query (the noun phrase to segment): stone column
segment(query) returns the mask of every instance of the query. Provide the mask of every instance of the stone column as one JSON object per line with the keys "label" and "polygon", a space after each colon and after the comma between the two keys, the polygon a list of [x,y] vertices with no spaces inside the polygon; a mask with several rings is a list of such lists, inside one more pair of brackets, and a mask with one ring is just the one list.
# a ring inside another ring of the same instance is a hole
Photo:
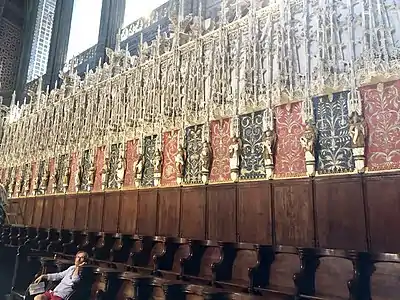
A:
{"label": "stone column", "polygon": [[122,26],[124,18],[125,8],[125,0],[103,0],[102,5],[101,17],[99,35],[96,53],[97,62],[101,57],[103,62],[105,59],[105,48],[109,48],[114,49],[116,40],[116,35],[118,31]]}
{"label": "stone column", "polygon": [[52,88],[58,78],[59,71],[63,68],[65,63],[67,55],[70,33],[73,9],[74,5],[74,0],[62,1],[58,0],[56,5],[53,24],[50,48],[45,80],[45,85],[49,84]]}

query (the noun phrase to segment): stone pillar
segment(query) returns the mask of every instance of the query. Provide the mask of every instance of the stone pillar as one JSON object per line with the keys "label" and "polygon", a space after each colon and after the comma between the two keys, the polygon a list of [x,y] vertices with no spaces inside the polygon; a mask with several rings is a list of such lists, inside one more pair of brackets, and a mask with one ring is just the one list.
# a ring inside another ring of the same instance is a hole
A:
{"label": "stone pillar", "polygon": [[58,77],[59,72],[63,67],[65,63],[67,55],[70,33],[73,9],[74,5],[74,0],[70,0],[66,1],[58,0],[56,5],[53,24],[50,49],[48,61],[47,68],[46,72],[45,85],[49,85],[53,87]]}
{"label": "stone pillar", "polygon": [[109,48],[114,49],[116,40],[116,35],[121,28],[124,20],[125,6],[125,0],[103,0],[102,5],[101,17],[99,35],[96,53],[97,60],[102,57],[102,61],[105,61],[105,48]]}

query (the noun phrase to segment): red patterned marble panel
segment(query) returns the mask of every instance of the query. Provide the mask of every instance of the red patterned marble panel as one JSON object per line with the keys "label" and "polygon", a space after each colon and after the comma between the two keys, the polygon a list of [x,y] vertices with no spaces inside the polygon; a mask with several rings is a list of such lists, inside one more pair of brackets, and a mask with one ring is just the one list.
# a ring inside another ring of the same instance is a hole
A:
{"label": "red patterned marble panel", "polygon": [[19,181],[20,181],[22,173],[22,167],[20,166],[18,167],[16,167],[15,175],[16,181],[15,179],[15,184],[13,193],[13,197],[17,197],[17,186]]}
{"label": "red patterned marble panel", "polygon": [[38,166],[37,162],[33,162],[31,166],[32,168],[32,173],[31,173],[32,175],[30,185],[30,190],[29,195],[32,195],[35,181],[38,175]]}
{"label": "red patterned marble panel", "polygon": [[97,151],[95,159],[96,163],[96,170],[95,181],[93,187],[93,191],[101,191],[102,186],[101,173],[103,167],[104,161],[104,156],[105,146],[97,148]]}
{"label": "red patterned marble panel", "polygon": [[368,170],[373,171],[395,169],[400,168],[400,81],[381,83],[377,85],[362,87],[360,90],[363,100],[365,119],[367,127],[368,136],[366,148],[366,157]]}
{"label": "red patterned marble panel", "polygon": [[53,175],[55,171],[55,159],[53,158],[51,158],[49,164],[49,177],[50,175],[48,182],[47,190],[46,192],[47,194],[51,194],[52,193],[52,189],[53,181],[54,180]]}
{"label": "red patterned marble panel", "polygon": [[70,192],[70,193],[75,191],[75,175],[77,171],[77,157],[76,153],[72,153],[71,156],[70,174],[69,184],[68,188],[68,192]]}
{"label": "red patterned marble panel", "polygon": [[164,146],[163,153],[163,167],[161,184],[167,186],[176,185],[175,157],[178,151],[178,131],[174,131],[172,132],[165,132],[163,135],[163,142]]}
{"label": "red patterned marble panel", "polygon": [[126,148],[126,167],[124,181],[124,185],[125,187],[134,186],[134,181],[133,176],[134,176],[133,172],[134,164],[136,161],[138,156],[137,151],[137,140],[133,140],[131,141],[127,141]]}
{"label": "red patterned marble panel", "polygon": [[279,178],[286,177],[297,177],[306,175],[305,162],[305,156],[299,140],[304,131],[305,127],[302,121],[301,112],[301,102],[296,102],[298,103],[283,105],[276,108],[276,121],[277,143],[275,161],[275,176]]}
{"label": "red patterned marble panel", "polygon": [[212,121],[210,125],[211,135],[211,144],[213,151],[213,159],[212,166],[210,174],[210,182],[219,182],[226,181],[230,180],[229,152],[230,136],[230,119],[221,119],[223,120]]}

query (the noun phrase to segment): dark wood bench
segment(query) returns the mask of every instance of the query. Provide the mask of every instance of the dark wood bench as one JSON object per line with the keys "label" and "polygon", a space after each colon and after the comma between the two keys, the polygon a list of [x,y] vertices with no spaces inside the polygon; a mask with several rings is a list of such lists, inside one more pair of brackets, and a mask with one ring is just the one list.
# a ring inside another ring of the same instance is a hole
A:
{"label": "dark wood bench", "polygon": [[373,264],[371,267],[370,288],[371,298],[374,300],[395,300],[399,299],[400,293],[400,254],[382,253],[378,254],[371,254],[371,263]]}

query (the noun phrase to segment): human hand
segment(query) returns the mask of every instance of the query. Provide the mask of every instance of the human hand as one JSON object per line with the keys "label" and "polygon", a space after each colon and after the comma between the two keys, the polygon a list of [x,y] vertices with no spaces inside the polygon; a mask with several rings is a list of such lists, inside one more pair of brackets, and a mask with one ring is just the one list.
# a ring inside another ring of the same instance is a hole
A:
{"label": "human hand", "polygon": [[78,267],[78,268],[82,268],[83,266],[87,264],[87,262],[83,262],[79,264]]}
{"label": "human hand", "polygon": [[36,279],[34,282],[36,284],[40,282],[41,280],[42,282],[42,278],[43,280],[45,276],[43,275],[41,275],[37,278]]}

